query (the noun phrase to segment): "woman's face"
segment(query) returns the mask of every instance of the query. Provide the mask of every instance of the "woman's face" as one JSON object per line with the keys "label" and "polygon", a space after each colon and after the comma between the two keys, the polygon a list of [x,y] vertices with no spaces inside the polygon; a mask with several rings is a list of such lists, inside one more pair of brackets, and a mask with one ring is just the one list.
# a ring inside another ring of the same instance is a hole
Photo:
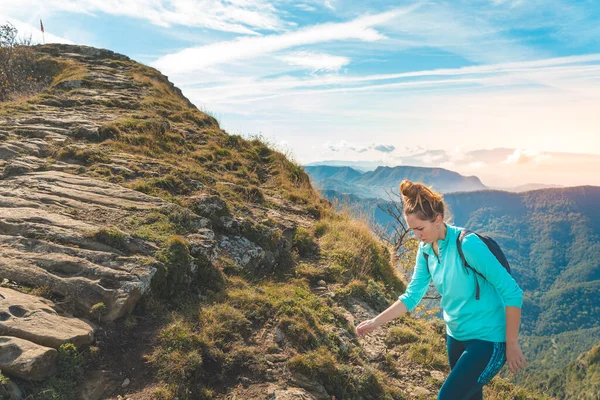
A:
{"label": "woman's face", "polygon": [[439,227],[441,223],[441,215],[436,216],[436,221],[432,222],[418,218],[415,214],[409,214],[405,215],[405,219],[409,228],[414,232],[414,238],[425,243],[432,243],[439,239]]}

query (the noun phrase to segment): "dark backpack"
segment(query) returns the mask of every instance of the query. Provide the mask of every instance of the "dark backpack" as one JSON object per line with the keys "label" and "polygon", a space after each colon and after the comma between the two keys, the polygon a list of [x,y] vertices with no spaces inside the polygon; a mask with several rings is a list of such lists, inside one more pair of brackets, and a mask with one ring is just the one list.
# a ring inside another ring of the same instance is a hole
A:
{"label": "dark backpack", "polygon": [[[502,266],[506,269],[509,274],[511,274],[511,269],[507,259],[497,242],[490,237],[475,233],[486,245]],[[487,281],[487,279],[480,273],[468,264],[464,256],[462,249],[462,241],[465,236],[473,232],[466,230],[462,230],[457,239],[457,243],[456,243],[459,255],[468,274],[469,270],[473,271],[475,275],[474,274],[476,285],[476,300],[480,300],[480,289],[476,274],[480,276]],[[430,272],[428,262],[429,254],[423,253],[425,257],[428,272]]]}

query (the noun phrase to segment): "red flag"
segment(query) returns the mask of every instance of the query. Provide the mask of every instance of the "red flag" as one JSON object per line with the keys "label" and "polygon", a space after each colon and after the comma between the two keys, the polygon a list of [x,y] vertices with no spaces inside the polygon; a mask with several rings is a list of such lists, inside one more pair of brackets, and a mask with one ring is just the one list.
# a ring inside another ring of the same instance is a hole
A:
{"label": "red flag", "polygon": [[44,28],[41,18],[40,21],[40,28],[42,32],[43,34],[44,32]]}

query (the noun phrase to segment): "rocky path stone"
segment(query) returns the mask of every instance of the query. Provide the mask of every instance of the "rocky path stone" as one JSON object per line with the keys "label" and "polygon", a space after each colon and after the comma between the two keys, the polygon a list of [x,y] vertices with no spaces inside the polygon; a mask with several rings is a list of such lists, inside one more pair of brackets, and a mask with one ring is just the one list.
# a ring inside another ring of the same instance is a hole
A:
{"label": "rocky path stone", "polygon": [[99,370],[94,370],[87,373],[84,381],[78,389],[77,398],[81,400],[99,400],[111,395],[124,379],[109,371]]}
{"label": "rocky path stone", "polygon": [[58,355],[57,350],[35,344],[26,340],[13,337],[0,336],[0,370],[9,375],[26,379],[35,380],[44,380],[54,375],[56,370],[56,363]]}
{"label": "rocky path stone", "polygon": [[71,317],[60,316],[54,309],[51,301],[34,296],[25,294],[11,289],[0,287],[0,336],[11,336],[26,340],[45,347],[57,348],[61,345],[68,342],[80,347],[91,343],[93,339],[94,329],[92,324],[83,320]]}
{"label": "rocky path stone", "polygon": [[89,206],[98,206],[108,208],[123,209],[132,208],[149,210],[167,204],[160,199],[117,185],[91,178],[54,171],[43,171],[15,177],[0,183],[0,195],[28,199],[46,204],[51,203],[80,208],[89,208]]}
{"label": "rocky path stone", "polygon": [[[161,200],[120,186],[89,178],[56,171],[25,173],[17,170],[15,176],[5,176],[0,182],[0,278],[32,287],[42,287],[62,297],[69,310],[75,312],[78,317],[96,318],[111,321],[129,313],[143,294],[150,289],[150,281],[157,268],[151,256],[157,248],[154,244],[123,234],[118,244],[102,241],[95,235],[108,225],[116,224],[136,212],[142,213],[175,206]],[[0,368],[8,375],[33,380],[43,380],[53,375],[56,368],[56,348],[67,342],[82,346],[92,343],[95,325],[87,320],[59,314],[53,302],[0,286]],[[100,303],[104,303],[104,312],[98,315],[91,315],[90,311]],[[22,145],[20,149],[40,150]],[[29,157],[39,160],[36,154]]]}
{"label": "rocky path stone", "polygon": [[153,244],[124,234],[117,244],[101,242],[95,235],[105,226],[118,223],[135,212],[142,212],[174,206],[159,199],[113,184],[86,177],[54,171],[47,171],[21,175],[0,180],[0,276],[30,286],[48,286],[53,292],[72,300],[79,315],[86,316],[94,305],[103,302],[106,308],[105,320],[113,320],[130,312],[144,292],[149,290],[151,279],[156,270],[151,257],[156,248]]}

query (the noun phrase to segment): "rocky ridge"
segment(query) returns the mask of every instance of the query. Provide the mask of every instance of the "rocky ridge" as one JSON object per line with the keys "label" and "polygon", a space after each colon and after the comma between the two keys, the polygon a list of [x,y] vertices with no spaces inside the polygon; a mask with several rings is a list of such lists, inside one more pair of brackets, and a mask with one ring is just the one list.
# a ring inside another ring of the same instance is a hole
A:
{"label": "rocky ridge", "polygon": [[[115,116],[105,108],[106,101],[136,103],[140,98],[124,90],[132,87],[130,80],[119,74],[108,74],[102,62],[98,61],[89,67],[93,73],[86,78],[95,81],[94,87],[82,88],[82,81],[70,80],[62,82],[59,87],[79,89],[70,99],[42,99],[31,113],[19,117],[9,112],[0,121],[0,166],[3,178],[0,182],[0,278],[6,283],[10,282],[42,289],[61,297],[64,303],[60,306],[38,296],[21,293],[6,287],[0,287],[0,338],[4,350],[0,368],[7,374],[27,379],[40,380],[51,377],[56,369],[57,349],[66,342],[82,347],[93,343],[95,327],[90,312],[95,305],[102,305],[102,320],[113,320],[131,311],[137,301],[149,288],[150,281],[155,271],[151,261],[140,261],[152,253],[152,244],[131,239],[125,248],[116,249],[94,237],[111,220],[130,213],[168,206],[165,202],[117,185],[72,174],[78,166],[69,160],[48,166],[49,159],[76,137],[96,134],[101,124]],[[65,54],[70,58],[79,60],[96,57],[92,54]]]}
{"label": "rocky ridge", "polygon": [[[221,195],[198,182],[198,191],[189,199],[197,213],[190,213],[189,209],[107,180],[104,176],[90,176],[89,164],[128,178],[156,177],[169,168],[153,158],[112,151],[108,158],[96,144],[112,136],[106,124],[127,118],[140,107],[153,85],[131,78],[136,66],[128,58],[109,51],[77,46],[49,45],[36,48],[43,56],[55,58],[73,71],[56,78],[51,88],[22,106],[9,103],[0,117],[0,279],[0,341],[2,348],[0,368],[6,375],[33,380],[45,380],[56,372],[57,350],[64,342],[84,347],[93,343],[98,321],[109,322],[129,314],[142,296],[150,291],[151,281],[161,263],[153,257],[158,248],[156,241],[133,236],[118,228],[125,221],[144,218],[151,213],[163,215],[182,214],[191,228],[185,236],[193,255],[214,263],[218,254],[227,254],[241,267],[273,266],[280,251],[287,251],[290,245],[282,242],[279,249],[266,250],[239,234],[244,221],[230,214]],[[289,236],[301,218],[290,218],[263,207],[263,218],[277,218]],[[199,136],[197,131],[182,131],[164,119],[162,129],[175,131],[184,137]],[[188,107],[192,104],[163,76],[161,80]],[[100,157],[103,162],[82,158],[81,154]],[[58,304],[40,296],[41,292],[58,299]],[[208,127],[218,127],[215,121],[205,115]],[[37,289],[24,294],[20,287]],[[220,234],[214,234],[213,225],[220,229]]]}

